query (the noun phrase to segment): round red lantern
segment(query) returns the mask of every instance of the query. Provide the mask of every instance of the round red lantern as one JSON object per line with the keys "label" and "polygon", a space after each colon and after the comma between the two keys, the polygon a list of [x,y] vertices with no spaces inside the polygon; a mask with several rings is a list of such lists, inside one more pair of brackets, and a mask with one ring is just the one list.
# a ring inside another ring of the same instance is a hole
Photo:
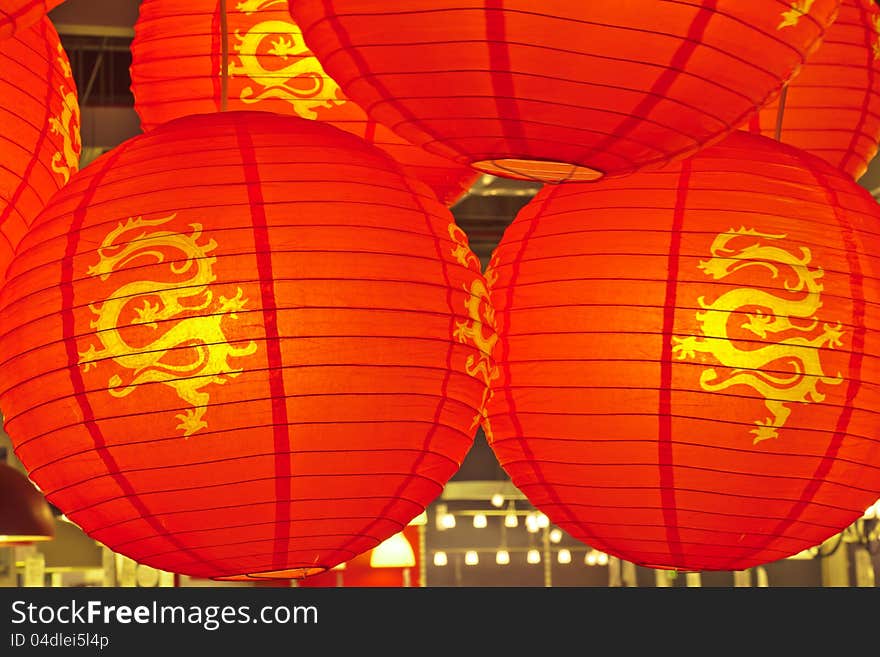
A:
{"label": "round red lantern", "polygon": [[751,117],[747,127],[752,132],[775,138],[819,156],[858,179],[866,172],[869,163],[877,153],[880,136],[880,45],[880,10],[874,0],[843,0],[838,18],[828,30],[821,46],[809,59],[795,78],[788,84],[784,95]]}
{"label": "round red lantern", "polygon": [[379,147],[404,166],[406,172],[428,184],[446,205],[457,202],[478,177],[478,171],[417,147],[368,117],[360,107],[348,100],[304,44],[300,29],[292,22],[285,0],[251,0],[237,3],[212,0],[194,0],[184,3],[173,0],[142,0],[132,43],[131,87],[144,131],[183,115],[229,110],[262,110],[326,122],[350,132]]}
{"label": "round red lantern", "polygon": [[40,20],[49,11],[63,2],[63,0],[0,0],[0,39],[6,38],[26,28]]}
{"label": "round red lantern", "polygon": [[441,492],[472,444],[487,389],[485,377],[487,293],[478,262],[449,212],[422,183],[402,176],[398,165],[376,148],[329,125],[262,112],[231,112],[181,117],[127,141],[76,175],[39,217],[16,254],[2,298],[0,406],[17,455],[49,500],[95,539],[132,559],[168,571],[213,578],[298,577],[319,572],[364,552],[400,530]]}
{"label": "round red lantern", "polygon": [[526,0],[409,0],[404,7],[370,0],[298,0],[288,3],[308,45],[343,90],[374,117],[414,143],[490,174],[552,182],[588,180],[625,174],[689,155],[740,126],[755,110],[770,101],[818,43],[837,12],[841,0],[800,0],[781,2],[754,0],[586,2],[579,0],[560,0],[540,6]]}
{"label": "round red lantern", "polygon": [[15,249],[27,228],[51,197],[77,169],[81,150],[79,105],[68,59],[50,19],[44,18],[35,26],[21,31],[14,37],[0,41],[0,167],[0,283]]}
{"label": "round red lantern", "polygon": [[621,181],[553,186],[540,192],[509,226],[495,253],[489,280],[498,329],[497,371],[485,429],[492,449],[516,486],[566,532],[594,547],[645,567],[690,570],[738,570],[786,557],[818,544],[853,523],[880,494],[880,444],[876,414],[880,403],[880,265],[877,258],[880,212],[876,201],[850,178],[817,157],[763,137],[738,132],[689,160]]}

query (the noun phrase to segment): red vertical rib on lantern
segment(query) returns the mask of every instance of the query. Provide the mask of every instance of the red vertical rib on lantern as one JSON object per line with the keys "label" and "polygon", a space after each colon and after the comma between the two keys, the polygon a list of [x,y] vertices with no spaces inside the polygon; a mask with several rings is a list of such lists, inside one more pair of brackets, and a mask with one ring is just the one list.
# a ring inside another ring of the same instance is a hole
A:
{"label": "red vertical rib on lantern", "polygon": [[618,180],[562,185],[540,192],[508,227],[494,255],[492,298],[499,318],[498,366],[502,372],[489,405],[490,445],[515,484],[560,527],[591,546],[644,566],[688,570],[738,570],[780,559],[816,545],[850,525],[880,494],[880,342],[880,208],[868,192],[820,158],[766,138],[738,132],[680,164]]}

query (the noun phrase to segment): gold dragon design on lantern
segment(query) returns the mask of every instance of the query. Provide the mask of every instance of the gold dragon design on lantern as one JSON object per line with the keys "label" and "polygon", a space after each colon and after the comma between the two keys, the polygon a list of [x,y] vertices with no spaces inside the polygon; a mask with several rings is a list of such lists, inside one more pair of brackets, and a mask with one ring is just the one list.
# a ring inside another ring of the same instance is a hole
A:
{"label": "gold dragon design on lantern", "polygon": [[[247,104],[254,104],[272,98],[288,102],[299,117],[315,120],[319,108],[331,109],[346,102],[341,96],[338,84],[325,73],[320,63],[305,44],[301,29],[290,21],[273,19],[256,22],[244,33],[236,29],[235,57],[229,62],[228,73],[230,77],[240,76],[248,79],[253,84],[243,87],[239,95],[240,100]],[[237,10],[249,16],[256,15],[276,5],[286,9],[287,0],[246,0],[237,4]]]}
{"label": "gold dragon design on lantern", "polygon": [[[467,374],[483,381],[486,386],[479,411],[475,416],[471,429],[481,425],[488,440],[492,441],[493,435],[487,413],[487,405],[492,395],[491,385],[500,375],[499,369],[493,359],[493,351],[498,339],[495,313],[490,301],[489,289],[494,284],[496,276],[492,260],[483,277],[476,278],[468,285],[463,286],[467,294],[464,306],[467,314],[467,320],[456,322],[454,336],[460,343],[473,345],[478,351],[480,355],[469,355],[464,366]],[[482,268],[480,261],[469,247],[466,233],[457,224],[450,224],[448,230],[454,245],[452,253],[458,263],[474,272],[480,272]]]}
{"label": "gold dragon design on lantern", "polygon": [[[673,353],[681,360],[696,358],[698,354],[714,358],[721,366],[730,370],[726,378],[715,367],[702,370],[700,384],[704,391],[717,392],[739,385],[749,386],[763,397],[770,416],[755,422],[753,444],[778,436],[778,431],[786,422],[791,412],[787,404],[822,402],[826,396],[818,390],[819,384],[838,385],[844,381],[839,372],[835,377],[826,375],[821,361],[822,349],[839,347],[844,334],[840,324],[819,323],[816,314],[822,306],[821,297],[823,286],[819,281],[824,273],[820,267],[810,268],[812,257],[810,249],[800,246],[800,257],[781,246],[787,235],[762,233],[750,228],[741,227],[718,235],[711,245],[712,258],[700,262],[698,268],[713,279],[722,280],[734,273],[750,267],[763,267],[776,279],[782,267],[787,267],[795,277],[795,282],[785,279],[785,290],[794,293],[805,293],[799,298],[785,298],[757,288],[737,287],[728,290],[709,304],[703,295],[697,301],[702,310],[695,314],[702,336],[673,337]],[[744,340],[730,336],[730,323],[744,315],[746,321],[739,326],[761,341],[761,347],[744,349],[735,344]],[[770,364],[791,369],[790,374],[772,373],[765,370]],[[749,237],[747,247],[733,248],[730,243],[742,237]],[[784,332],[790,336],[776,342],[770,342],[773,336]]]}
{"label": "gold dragon design on lantern", "polygon": [[[202,224],[189,223],[190,235],[155,228],[175,219],[175,214],[155,220],[130,218],[109,232],[97,250],[99,261],[88,268],[88,275],[107,281],[116,272],[142,267],[148,262],[168,265],[169,280],[131,280],[110,292],[105,300],[89,305],[94,317],[90,325],[101,347],[90,344],[86,352],[80,352],[80,364],[85,371],[102,366],[102,361],[110,361],[127,372],[127,383],[119,373],[110,376],[108,391],[114,398],[126,397],[146,383],[159,383],[172,387],[180,398],[191,407],[175,417],[181,422],[176,428],[186,437],[208,426],[205,417],[211,395],[204,389],[213,384],[224,384],[244,370],[230,366],[229,359],[247,357],[257,352],[257,345],[253,340],[237,346],[230,343],[223,327],[224,319],[236,320],[248,301],[239,287],[232,296],[218,296],[208,287],[218,280],[213,270],[217,258],[209,254],[218,246],[213,239],[202,241]],[[126,324],[125,317],[131,317],[127,324],[148,328],[149,339],[140,335],[134,345],[121,328]]]}

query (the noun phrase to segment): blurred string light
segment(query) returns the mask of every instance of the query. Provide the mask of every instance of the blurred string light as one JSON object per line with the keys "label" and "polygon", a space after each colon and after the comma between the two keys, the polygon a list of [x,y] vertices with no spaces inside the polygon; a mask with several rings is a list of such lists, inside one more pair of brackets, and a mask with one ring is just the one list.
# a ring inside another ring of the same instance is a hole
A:
{"label": "blurred string light", "polygon": [[476,528],[486,528],[488,523],[486,515],[482,513],[476,513],[473,518],[473,526]]}
{"label": "blurred string light", "polygon": [[549,540],[553,543],[557,543],[561,542],[563,535],[561,529],[555,528],[549,532]]}
{"label": "blurred string light", "polygon": [[508,550],[504,549],[499,549],[496,553],[496,563],[500,565],[508,565],[510,562],[510,555]]}
{"label": "blurred string light", "polygon": [[528,551],[527,556],[527,563],[532,564],[537,564],[541,563],[541,555],[539,550],[533,548]]}
{"label": "blurred string light", "polygon": [[473,566],[479,564],[479,558],[477,550],[468,550],[465,554],[465,564]]}
{"label": "blurred string light", "polygon": [[503,505],[505,500],[504,496],[500,493],[495,493],[491,499],[491,504],[495,507],[500,509]]}
{"label": "blurred string light", "polygon": [[438,551],[434,553],[433,562],[435,566],[442,567],[448,565],[448,557],[445,551]]}
{"label": "blurred string light", "polygon": [[557,559],[560,564],[567,564],[571,563],[572,559],[571,553],[569,549],[564,548],[559,550],[557,555]]}

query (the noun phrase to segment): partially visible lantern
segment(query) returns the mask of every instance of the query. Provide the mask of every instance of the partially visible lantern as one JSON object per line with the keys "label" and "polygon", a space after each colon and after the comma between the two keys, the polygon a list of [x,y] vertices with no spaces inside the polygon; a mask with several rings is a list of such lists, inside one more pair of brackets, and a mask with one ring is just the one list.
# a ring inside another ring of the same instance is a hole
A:
{"label": "partially visible lantern", "polygon": [[373,143],[403,165],[407,173],[427,183],[445,205],[456,203],[479,176],[476,170],[429,152],[399,137],[388,128],[372,121],[360,107],[346,98],[304,44],[300,29],[292,22],[285,0],[256,0],[222,3],[215,0],[142,0],[132,43],[131,87],[143,130],[184,115],[214,112],[222,109],[270,111],[330,123]]}
{"label": "partially visible lantern", "polygon": [[489,277],[498,330],[497,370],[485,428],[491,447],[515,485],[566,532],[595,548],[646,567],[691,570],[738,570],[786,557],[823,542],[855,521],[880,493],[880,248],[880,208],[868,192],[824,160],[766,138],[738,132],[680,164],[618,181],[553,186],[542,191],[518,214],[497,247]]}
{"label": "partially visible lantern", "polygon": [[78,168],[81,149],[79,105],[68,59],[50,19],[44,18],[37,25],[21,31],[14,37],[0,41],[0,164],[0,283],[16,247],[28,227],[50,198]]}
{"label": "partially visible lantern", "polygon": [[63,0],[0,0],[0,40],[9,37],[39,21],[46,13],[63,2]]}
{"label": "partially visible lantern", "polygon": [[491,335],[487,294],[477,259],[451,215],[422,183],[399,175],[399,167],[379,150],[332,126],[266,112],[228,112],[183,117],[128,140],[76,175],[43,212],[17,251],[0,304],[0,406],[18,457],[49,500],[93,538],[136,561],[169,571],[211,578],[299,577],[325,570],[371,548],[400,530],[440,493],[471,447],[487,390],[485,371]]}
{"label": "partially visible lantern", "polygon": [[403,4],[362,0],[296,0],[289,3],[291,13],[302,29],[304,40],[345,93],[378,120],[416,144],[490,174],[543,181],[558,182],[622,175],[690,155],[740,126],[758,108],[770,102],[819,42],[838,11],[840,0],[712,0],[597,2],[567,0],[539,3],[527,0],[409,0]]}
{"label": "partially visible lantern", "polygon": [[867,171],[868,164],[876,154],[880,139],[880,10],[874,0],[843,0],[838,18],[828,30],[821,46],[809,59],[800,72],[787,86],[780,114],[780,98],[752,116],[747,126],[750,131],[770,137],[777,137],[784,142],[811,152],[858,179]]}

